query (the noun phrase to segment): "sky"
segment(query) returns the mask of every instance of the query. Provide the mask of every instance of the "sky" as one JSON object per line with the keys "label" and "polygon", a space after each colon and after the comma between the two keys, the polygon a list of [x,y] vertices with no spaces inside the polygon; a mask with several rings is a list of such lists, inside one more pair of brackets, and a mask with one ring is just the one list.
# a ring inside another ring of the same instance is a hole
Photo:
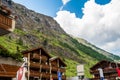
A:
{"label": "sky", "polygon": [[68,34],[78,37],[82,38],[95,45],[100,48],[117,55],[120,55],[120,30],[119,32],[120,26],[120,7],[119,9],[120,4],[120,0],[34,0],[12,0],[14,1],[21,4],[26,6],[28,8],[40,13],[53,17]]}

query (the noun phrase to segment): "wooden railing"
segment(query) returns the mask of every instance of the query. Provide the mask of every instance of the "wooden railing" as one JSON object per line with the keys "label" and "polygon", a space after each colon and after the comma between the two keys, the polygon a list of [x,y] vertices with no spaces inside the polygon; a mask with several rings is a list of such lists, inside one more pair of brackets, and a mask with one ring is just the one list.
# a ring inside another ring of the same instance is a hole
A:
{"label": "wooden railing", "polygon": [[[118,77],[117,73],[116,68],[110,68],[108,69],[104,69],[103,71],[105,79],[111,80],[115,80],[116,78],[117,77]],[[95,78],[90,79],[93,80],[99,80],[100,79],[99,72],[98,70],[93,70],[89,72],[95,75]]]}
{"label": "wooden railing", "polygon": [[30,65],[30,67],[34,68],[38,68],[39,69],[41,67],[43,69],[49,70],[50,68],[50,66],[48,65],[36,63],[31,62]]}
{"label": "wooden railing", "polygon": [[15,26],[15,21],[9,17],[4,16],[0,14],[0,28],[10,31],[13,31]]}
{"label": "wooden railing", "polygon": [[65,68],[64,68],[52,67],[52,71],[56,71],[60,70],[60,72],[65,72]]}
{"label": "wooden railing", "polygon": [[48,78],[49,79],[50,78],[50,74],[48,73],[42,73],[42,78]]}
{"label": "wooden railing", "polygon": [[30,62],[30,67],[35,68],[40,68],[41,65],[38,63],[36,63]]}
{"label": "wooden railing", "polygon": [[[48,73],[40,72],[42,73],[35,71],[30,71],[30,77],[38,77],[50,79],[50,74]],[[28,76],[28,73],[26,73],[26,76]]]}
{"label": "wooden railing", "polygon": [[16,72],[0,72],[0,77],[16,77]]}
{"label": "wooden railing", "polygon": [[[104,69],[103,72],[106,73],[114,73],[112,72],[116,73],[116,68],[111,68],[107,69]],[[92,74],[99,74],[99,71],[97,70],[93,70],[89,72]]]}
{"label": "wooden railing", "polygon": [[50,70],[50,66],[48,65],[42,65],[42,68],[45,69]]}
{"label": "wooden railing", "polygon": [[32,58],[33,59],[35,59],[40,60],[40,59],[44,61],[47,61],[47,57],[45,56],[41,56],[38,54],[34,54]]}
{"label": "wooden railing", "polygon": [[[58,79],[58,75],[56,74],[52,74],[52,78],[54,79]],[[66,80],[66,76],[64,75],[62,75],[62,80]]]}
{"label": "wooden railing", "polygon": [[10,65],[4,64],[2,64],[2,65],[6,72],[17,72],[19,68],[19,66]]}
{"label": "wooden railing", "polygon": [[1,67],[2,69],[0,72],[0,77],[16,77],[16,74],[19,68],[19,66],[9,65],[5,64],[1,64],[0,67],[1,65],[0,69]]}
{"label": "wooden railing", "polygon": [[52,74],[52,78],[54,79],[58,79],[58,78],[57,74]]}
{"label": "wooden railing", "polygon": [[[106,80],[116,80],[116,77],[105,77]],[[89,80],[100,80],[100,76],[99,78],[92,78]]]}

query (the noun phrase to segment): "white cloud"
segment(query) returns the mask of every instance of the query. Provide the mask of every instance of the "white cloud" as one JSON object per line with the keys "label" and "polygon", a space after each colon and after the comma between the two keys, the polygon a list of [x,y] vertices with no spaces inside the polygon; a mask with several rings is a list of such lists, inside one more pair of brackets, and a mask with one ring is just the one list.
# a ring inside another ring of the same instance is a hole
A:
{"label": "white cloud", "polygon": [[[79,18],[76,18],[75,14],[74,13],[71,13],[67,11],[60,11],[57,13],[57,15],[60,15],[56,17],[55,20],[57,20],[57,21],[66,32],[72,34],[72,35],[77,35],[79,31],[78,30],[79,27],[78,26],[81,24],[78,24],[78,23],[80,19]],[[75,27],[78,27],[78,28],[75,28]],[[74,21],[73,21],[74,20]],[[75,27],[74,26],[75,26]],[[77,31],[77,32],[76,32]]]}
{"label": "white cloud", "polygon": [[115,51],[117,55],[120,55],[120,38],[115,41],[112,41],[105,44],[106,45],[101,46],[102,48],[103,49],[113,52]]}
{"label": "white cloud", "polygon": [[68,34],[71,34],[75,36],[81,37],[95,44],[100,47],[105,49],[106,50],[114,53],[120,51],[120,46],[118,46],[118,43],[120,43],[120,10],[119,5],[120,7],[120,1],[118,0],[112,0],[109,4],[103,5],[102,6],[95,3],[94,0],[89,0],[89,1],[85,3],[83,10],[84,16],[83,15],[82,19],[76,17],[74,13],[70,13],[69,11],[60,11],[57,13],[57,17],[55,17],[55,19]]}
{"label": "white cloud", "polygon": [[67,4],[70,0],[62,0],[63,4],[63,5]]}
{"label": "white cloud", "polygon": [[60,12],[62,10],[65,5],[69,2],[71,1],[69,0],[62,0],[63,5],[60,7]]}

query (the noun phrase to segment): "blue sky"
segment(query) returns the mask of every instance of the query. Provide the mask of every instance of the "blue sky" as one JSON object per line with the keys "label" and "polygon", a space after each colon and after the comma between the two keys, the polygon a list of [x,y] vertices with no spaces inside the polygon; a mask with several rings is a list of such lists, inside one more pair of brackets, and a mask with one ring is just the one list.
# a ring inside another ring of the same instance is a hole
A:
{"label": "blue sky", "polygon": [[96,3],[102,5],[104,5],[110,2],[112,0],[95,0]]}
{"label": "blue sky", "polygon": [[120,30],[119,32],[120,26],[120,7],[119,9],[120,4],[120,0],[12,0],[23,5],[27,7],[28,8],[40,13],[53,17],[60,25],[63,29],[65,31],[69,34],[74,36],[82,38],[95,45],[109,52],[113,53],[117,55],[120,55]]}
{"label": "blue sky", "polygon": [[32,0],[13,0],[13,1],[21,4],[27,7],[28,8],[40,13],[45,14],[52,17],[56,16],[56,12],[59,11],[60,7],[61,5],[62,7],[62,1],[60,0],[34,0],[36,1]]}
{"label": "blue sky", "polygon": [[[62,1],[63,0],[34,0],[36,1],[32,0],[13,0],[13,1],[21,4],[26,6],[26,7],[35,11],[49,16],[54,17],[56,16],[56,12],[58,12],[63,4]],[[82,12],[82,8],[84,7],[85,2],[89,1],[87,0],[70,0],[63,8],[62,10],[67,10],[71,12],[71,13],[75,13],[77,17],[81,18],[83,14]],[[102,5],[106,4],[110,2],[110,0],[95,0],[95,2]]]}
{"label": "blue sky", "polygon": [[84,3],[88,0],[71,0],[70,2],[66,4],[63,8],[63,10],[67,10],[71,12],[71,13],[75,13],[77,17],[80,17],[81,18],[83,14],[82,11],[83,6],[84,8]]}

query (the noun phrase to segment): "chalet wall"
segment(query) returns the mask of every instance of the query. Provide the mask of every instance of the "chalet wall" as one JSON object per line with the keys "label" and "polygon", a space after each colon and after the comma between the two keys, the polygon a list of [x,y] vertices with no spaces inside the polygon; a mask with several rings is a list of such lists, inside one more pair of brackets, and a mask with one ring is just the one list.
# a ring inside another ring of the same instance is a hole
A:
{"label": "chalet wall", "polygon": [[2,57],[0,55],[0,64],[8,64],[13,65],[20,66],[24,63],[23,62],[19,62],[9,57],[8,58]]}

